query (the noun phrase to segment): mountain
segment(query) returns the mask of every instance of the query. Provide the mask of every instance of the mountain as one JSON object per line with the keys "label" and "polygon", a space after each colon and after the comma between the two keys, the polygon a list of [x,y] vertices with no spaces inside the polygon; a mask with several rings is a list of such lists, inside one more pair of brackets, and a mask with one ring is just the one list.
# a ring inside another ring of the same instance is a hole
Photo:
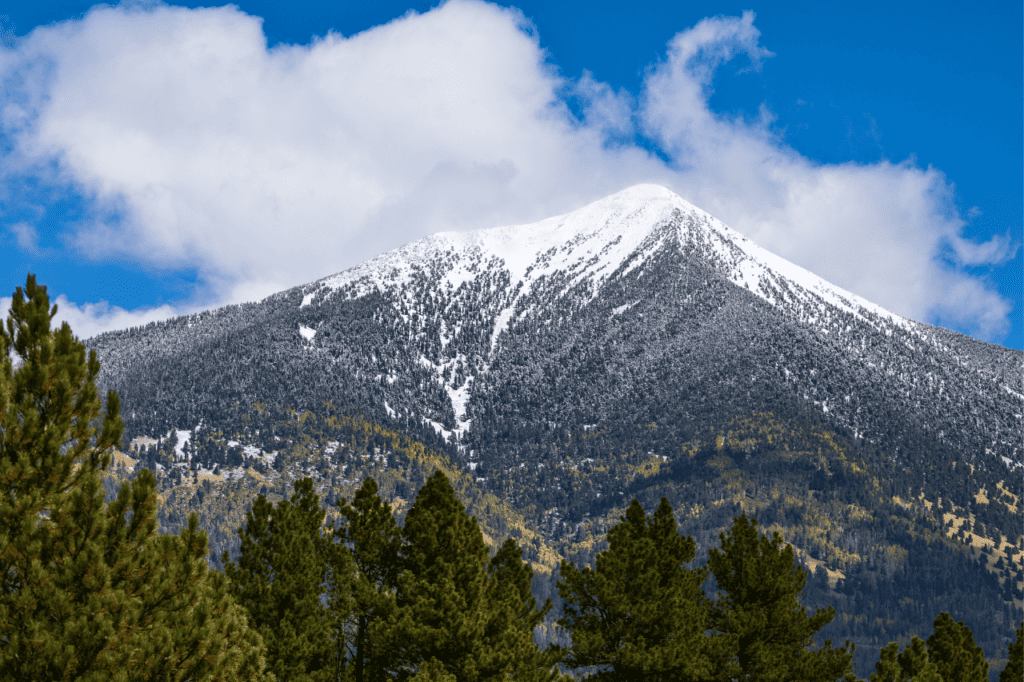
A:
{"label": "mountain", "polygon": [[[298,475],[314,474],[328,500],[348,494],[365,474],[377,477],[400,510],[433,466],[447,469],[493,541],[515,534],[538,569],[552,571],[561,557],[587,562],[600,549],[603,532],[634,496],[649,506],[667,495],[704,554],[741,508],[782,533],[816,571],[806,598],[836,605],[843,615],[829,636],[850,636],[866,647],[862,662],[877,656],[877,646],[909,631],[924,635],[940,609],[968,619],[989,655],[998,657],[1022,603],[1024,354],[900,317],[773,255],[662,187],[641,184],[568,214],[529,225],[433,235],[328,278],[244,304],[96,337],[87,343],[100,352],[103,386],[119,391],[130,449],[123,476],[134,462],[164,470],[166,527],[173,528],[188,510],[201,510],[218,548],[235,548],[229,528],[256,493],[281,494]],[[553,579],[538,579],[537,590],[551,592]]]}

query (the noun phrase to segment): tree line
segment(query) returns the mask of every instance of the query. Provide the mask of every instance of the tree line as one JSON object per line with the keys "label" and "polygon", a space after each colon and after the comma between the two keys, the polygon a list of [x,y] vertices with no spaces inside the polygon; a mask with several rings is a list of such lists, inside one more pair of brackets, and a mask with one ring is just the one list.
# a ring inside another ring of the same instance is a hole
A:
{"label": "tree line", "polygon": [[[814,646],[815,634],[836,615],[831,607],[808,613],[799,600],[807,575],[778,534],[763,534],[756,521],[738,515],[704,566],[692,567],[696,543],[678,532],[672,508],[665,498],[651,515],[635,500],[607,535],[608,546],[589,567],[563,561],[558,589],[564,605],[558,625],[570,635],[571,645],[538,648],[533,635],[552,607],[538,604],[529,591],[533,573],[514,540],[507,540],[492,557],[475,519],[469,516],[442,471],[435,472],[420,489],[401,527],[369,478],[329,523],[310,478],[298,482],[291,497],[273,505],[260,495],[245,518],[237,564],[226,556],[223,574],[206,566],[207,540],[194,515],[176,537],[157,532],[157,480],[145,469],[106,504],[101,478],[123,433],[116,392],[101,400],[95,385],[100,363],[73,335],[68,325],[50,330],[56,307],[30,274],[25,288],[16,289],[6,326],[0,336],[0,680],[352,680],[356,682],[520,679],[553,682],[572,671],[603,680],[853,680],[851,644]],[[985,680],[989,669],[967,626],[942,613],[929,640],[884,647],[871,680]],[[1001,681],[1021,679],[1021,632],[1019,627]]]}

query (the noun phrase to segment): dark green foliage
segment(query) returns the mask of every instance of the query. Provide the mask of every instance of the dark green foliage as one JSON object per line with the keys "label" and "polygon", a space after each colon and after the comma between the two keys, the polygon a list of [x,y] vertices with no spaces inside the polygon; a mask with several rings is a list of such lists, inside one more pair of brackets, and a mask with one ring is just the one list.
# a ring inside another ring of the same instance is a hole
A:
{"label": "dark green foliage", "polygon": [[598,667],[597,679],[658,681],[704,679],[710,676],[709,641],[705,634],[708,624],[708,604],[701,587],[707,575],[706,569],[689,570],[684,566],[695,558],[695,544],[692,538],[678,535],[671,505],[663,498],[653,517],[647,517],[638,500],[633,500],[621,522],[608,531],[608,549],[596,556],[596,568],[578,568],[572,563],[563,561],[558,589],[564,602],[564,615],[558,624],[571,632],[572,646],[564,663],[571,668]]}
{"label": "dark green foliage", "polygon": [[936,665],[928,659],[928,651],[924,641],[915,636],[908,647],[901,654],[897,643],[893,642],[881,649],[879,662],[875,664],[876,672],[871,674],[869,682],[943,682]]}
{"label": "dark green foliage", "polygon": [[541,624],[552,607],[551,600],[547,599],[543,607],[539,609],[531,591],[533,570],[522,558],[522,550],[513,539],[508,538],[491,560],[488,567],[490,578],[490,611],[485,634],[486,645],[496,657],[490,664],[492,669],[509,671],[517,680],[530,680],[538,682],[549,682],[559,677],[556,666],[563,654],[554,647],[542,653],[534,642],[533,634],[536,627]]}
{"label": "dark green foliage", "polygon": [[[886,495],[900,494],[899,481],[874,468],[882,491],[875,490],[871,461],[865,461],[855,442],[798,422],[784,422],[763,415],[729,424],[722,448],[716,447],[713,433],[691,455],[670,443],[636,442],[635,437],[661,438],[664,428],[572,434],[572,443],[548,445],[543,467],[550,479],[545,496],[558,487],[576,503],[593,484],[606,491],[615,491],[615,466],[631,467],[649,460],[648,444],[669,455],[656,475],[635,477],[621,489],[652,511],[665,495],[676,509],[700,507],[702,512],[678,514],[681,534],[693,536],[699,548],[712,547],[735,515],[745,510],[766,525],[778,525],[785,540],[819,564],[846,574],[840,583],[811,579],[800,601],[810,609],[833,606],[839,614],[819,635],[840,642],[848,638],[857,643],[856,670],[866,676],[874,667],[879,648],[892,639],[907,643],[912,635],[930,633],[935,615],[944,610],[968,624],[989,658],[1000,655],[1010,641],[1005,623],[1018,617],[1013,606],[996,598],[1021,588],[1020,562],[1009,562],[1011,577],[1001,587],[961,542],[948,541],[941,536],[942,513],[887,502]],[[384,499],[410,499],[435,467],[373,431],[382,427],[350,419],[330,405],[300,422],[295,415],[259,406],[239,406],[223,418],[224,434],[205,428],[192,432],[194,457],[215,440],[225,447],[231,438],[278,454],[286,475],[257,476],[173,487],[166,472],[159,475],[166,503],[159,508],[161,528],[176,533],[195,510],[216,552],[214,567],[225,549],[237,560],[239,543],[237,528],[260,490],[276,503],[290,479],[312,474],[323,498],[351,497],[365,476],[377,478]],[[486,499],[486,483],[452,479],[461,499],[480,521],[483,533],[498,538],[517,536],[527,560],[539,564],[552,555],[541,550],[540,540],[581,567],[603,547],[604,527],[622,514],[618,495],[602,495],[602,506],[584,504],[591,517],[573,517],[571,510],[550,515],[526,510],[525,529],[544,533],[531,542],[515,529],[521,525]],[[985,483],[966,470],[934,466],[927,474],[929,481],[955,482],[965,499]],[[541,510],[533,480],[528,476],[511,491],[521,501]],[[1005,504],[979,504],[972,512],[980,518]],[[896,547],[908,550],[904,561],[891,561],[888,552]],[[544,644],[558,637],[550,627],[538,636]],[[558,596],[553,581],[537,597]],[[725,454],[735,468],[716,469]],[[1013,526],[1001,522],[986,522],[986,528]],[[570,469],[584,456],[596,460]],[[340,444],[328,457],[324,455],[331,442]],[[260,467],[258,458],[247,458],[247,466]],[[621,462],[601,453],[622,453]],[[943,513],[954,506],[943,496]],[[697,563],[704,561],[706,550],[698,550]],[[365,457],[369,448],[383,456]],[[723,495],[735,503],[718,504]],[[819,448],[827,462],[818,461]]]}
{"label": "dark green foliage", "polygon": [[[528,575],[515,566],[517,548],[508,547],[492,565],[476,520],[468,516],[445,475],[437,470],[420,489],[405,519],[400,563],[403,571],[397,582],[398,612],[393,620],[392,639],[399,645],[397,672],[400,680],[416,674],[453,675],[461,682],[499,680],[513,673],[518,680],[549,679],[555,674],[543,667],[551,661],[538,654],[532,640],[532,625],[537,622],[537,612],[524,591],[523,578]],[[444,669],[431,672],[428,662]]]}
{"label": "dark green foliage", "polygon": [[1000,674],[999,678],[999,682],[1020,682],[1024,677],[1024,622],[1016,629],[1016,639],[1008,646],[1008,661],[1004,669]]}
{"label": "dark green foliage", "polygon": [[[66,324],[53,333],[49,325],[57,307],[50,308],[47,293],[30,274],[25,289],[16,289],[6,330],[0,329],[0,680],[127,680],[132,679],[263,680],[263,655],[260,637],[248,629],[244,613],[228,596],[223,577],[206,569],[206,537],[193,515],[179,537],[156,534],[156,480],[145,469],[106,506],[101,478],[122,431],[116,394],[108,394],[101,429],[95,428],[103,409],[93,383],[100,367],[93,352],[86,361],[85,350]],[[12,349],[22,361],[15,371],[8,351]]]}
{"label": "dark green foliage", "polygon": [[[401,532],[389,506],[379,496],[376,481],[368,477],[357,491],[351,505],[342,504],[341,512],[347,522],[335,532],[341,543],[334,545],[332,564],[337,575],[331,595],[332,608],[341,609],[349,614],[345,637],[346,651],[354,682],[380,682],[387,678],[393,645],[388,641],[387,621],[395,612],[395,590],[399,569],[398,559],[401,542]],[[346,569],[353,561],[355,570],[346,573]],[[348,581],[339,579],[347,575]]]}
{"label": "dark green foliage", "polygon": [[420,489],[405,519],[401,563],[404,570],[398,581],[399,615],[396,626],[396,637],[401,647],[401,678],[418,670],[420,665],[434,659],[459,680],[474,681],[483,678],[484,634],[487,623],[488,594],[487,551],[475,519],[469,518],[446,478],[439,470]]}
{"label": "dark green foliage", "polygon": [[329,576],[326,543],[323,533],[324,512],[321,508],[311,480],[307,478],[297,482],[291,498],[272,506],[261,494],[246,517],[246,527],[238,529],[242,544],[238,565],[224,557],[225,571],[236,599],[249,613],[250,621],[262,636],[267,648],[267,669],[281,682],[314,682],[334,679],[336,672],[336,658],[332,640],[331,620],[322,602]]}
{"label": "dark green foliage", "polygon": [[[119,412],[119,397],[112,391],[108,392],[105,415],[95,384],[100,368],[95,351],[90,352],[87,361],[84,347],[74,335],[66,322],[54,333],[49,326],[58,306],[50,307],[46,287],[37,285],[33,275],[28,275],[25,289],[16,287],[5,329],[0,327],[0,417],[0,460],[3,464],[3,491],[14,495],[21,514],[32,515],[49,508],[109,464],[111,449],[119,443],[123,428]],[[22,363],[15,372],[10,354],[12,350]],[[17,517],[17,524],[35,525],[33,521]],[[97,430],[95,422],[103,415],[102,430]]]}
{"label": "dark green foliage", "polygon": [[776,532],[769,537],[760,533],[757,522],[742,515],[735,518],[730,530],[720,536],[721,548],[710,550],[708,564],[721,593],[712,610],[712,630],[727,642],[726,673],[731,680],[837,680],[851,674],[852,645],[834,649],[829,640],[819,650],[811,650],[815,634],[834,618],[835,609],[819,609],[810,616],[797,600],[806,583],[807,572],[796,562],[793,550]]}
{"label": "dark green foliage", "polygon": [[943,612],[934,621],[934,633],[927,639],[928,657],[929,661],[935,664],[938,672],[944,682],[984,682],[988,677],[988,666],[981,647],[975,645],[972,631],[961,621],[955,623],[949,613]]}
{"label": "dark green foliage", "polygon": [[412,682],[457,682],[457,678],[453,675],[447,672],[442,664],[436,659],[433,659],[421,665],[418,673],[411,678]]}

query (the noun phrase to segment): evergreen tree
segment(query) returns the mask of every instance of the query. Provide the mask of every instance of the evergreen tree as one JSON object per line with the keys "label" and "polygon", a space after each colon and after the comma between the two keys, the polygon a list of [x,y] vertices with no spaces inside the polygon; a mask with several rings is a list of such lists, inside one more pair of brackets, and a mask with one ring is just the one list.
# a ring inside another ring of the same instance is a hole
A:
{"label": "evergreen tree", "polygon": [[397,613],[391,620],[390,633],[398,647],[396,671],[400,681],[415,675],[439,679],[449,674],[461,682],[507,679],[510,675],[526,680],[549,680],[556,674],[549,669],[553,657],[540,654],[532,640],[532,629],[539,615],[529,595],[529,570],[522,567],[517,547],[508,544],[492,563],[475,518],[469,517],[444,474],[437,470],[420,489],[405,519],[400,564],[403,570],[397,581]]}
{"label": "evergreen tree", "polygon": [[[95,387],[100,362],[72,334],[66,323],[54,333],[49,326],[57,306],[50,307],[46,290],[29,274],[25,289],[16,289],[6,327],[0,331],[0,679],[53,680],[217,679],[222,680],[264,680],[262,640],[248,628],[243,610],[233,603],[220,576],[207,570],[205,559],[207,543],[194,514],[179,537],[156,534],[156,480],[144,469],[134,481],[121,487],[115,501],[106,506],[100,474],[107,468],[122,431],[117,395],[108,392],[105,413]],[[21,360],[15,370],[10,351]]]}
{"label": "evergreen tree", "polygon": [[399,570],[399,553],[401,545],[401,532],[390,507],[378,496],[378,487],[374,478],[367,478],[357,491],[351,506],[341,500],[341,512],[347,523],[334,532],[342,543],[335,545],[332,563],[337,577],[331,593],[332,609],[349,614],[348,632],[339,632],[336,638],[345,640],[355,682],[381,682],[388,678],[388,669],[392,654],[386,624],[395,611],[395,591]]}
{"label": "evergreen tree", "polygon": [[273,505],[261,494],[247,514],[245,527],[238,530],[241,541],[241,551],[237,565],[230,561],[227,551],[222,556],[234,598],[248,611],[251,623],[262,636],[267,648],[267,669],[281,682],[313,682],[333,680],[337,673],[337,664],[331,638],[331,620],[322,602],[329,575],[326,542],[322,532],[325,513],[321,508],[310,477],[297,481],[292,497]]}
{"label": "evergreen tree", "polygon": [[670,503],[663,497],[654,517],[647,517],[638,500],[633,500],[621,522],[607,532],[608,549],[597,555],[594,568],[578,569],[573,563],[563,561],[558,589],[564,601],[564,617],[557,622],[571,633],[572,645],[564,663],[571,668],[598,666],[597,679],[660,681],[706,679],[710,674],[709,641],[705,633],[708,626],[708,604],[701,587],[707,575],[706,569],[687,570],[684,566],[695,558],[695,544],[692,538],[679,536]]}
{"label": "evergreen tree", "polygon": [[840,679],[852,675],[852,643],[835,649],[827,639],[822,649],[810,650],[815,634],[835,617],[834,608],[820,609],[810,616],[797,600],[806,583],[807,572],[796,563],[792,548],[776,532],[769,537],[760,533],[757,522],[743,515],[736,517],[728,532],[720,535],[721,548],[710,550],[708,562],[721,594],[711,611],[711,627],[727,646],[722,673],[727,679],[764,681],[800,680],[804,682]]}
{"label": "evergreen tree", "polygon": [[481,679],[481,656],[485,655],[483,637],[487,621],[488,598],[487,549],[475,519],[469,517],[444,474],[437,470],[420,489],[405,519],[401,557],[402,574],[397,581],[398,612],[394,627],[395,639],[401,647],[398,663],[400,680],[418,672],[423,664],[433,659],[461,682],[476,682]]}
{"label": "evergreen tree", "polygon": [[535,680],[539,682],[550,682],[559,676],[556,665],[563,656],[555,646],[544,652],[540,651],[534,641],[533,634],[552,607],[551,599],[547,599],[543,607],[539,609],[531,591],[533,570],[522,558],[522,552],[515,540],[508,538],[492,559],[488,567],[491,583],[490,612],[485,634],[486,647],[495,655],[489,666],[495,674],[508,670],[518,680]]}
{"label": "evergreen tree", "polygon": [[936,665],[928,659],[927,647],[924,641],[915,636],[910,644],[903,653],[899,653],[898,643],[892,642],[881,650],[879,662],[875,664],[876,672],[870,675],[870,682],[943,682]]}
{"label": "evergreen tree", "polygon": [[1016,640],[1008,646],[1008,661],[1003,671],[1000,673],[999,682],[1020,682],[1024,677],[1024,621],[1016,630]]}
{"label": "evergreen tree", "polygon": [[955,623],[949,613],[943,611],[934,621],[934,633],[927,639],[928,657],[930,662],[934,663],[944,682],[984,682],[988,677],[988,664],[985,660],[982,648],[975,645],[972,631],[961,621]]}

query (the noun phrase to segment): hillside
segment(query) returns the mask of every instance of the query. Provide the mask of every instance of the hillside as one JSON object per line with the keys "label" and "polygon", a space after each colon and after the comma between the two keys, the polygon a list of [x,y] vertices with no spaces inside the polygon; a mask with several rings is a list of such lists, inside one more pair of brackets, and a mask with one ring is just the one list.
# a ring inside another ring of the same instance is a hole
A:
{"label": "hillside", "polygon": [[[104,385],[121,393],[127,441],[153,446],[132,456],[164,471],[165,525],[175,527],[189,509],[199,509],[217,548],[232,548],[231,533],[256,493],[281,494],[296,476],[315,474],[328,500],[348,494],[364,475],[377,476],[400,510],[432,467],[446,468],[490,537],[519,536],[536,568],[551,570],[561,557],[588,561],[599,547],[603,532],[634,496],[650,508],[661,494],[668,497],[703,554],[740,508],[780,531],[817,571],[807,599],[834,604],[843,614],[826,635],[860,642],[859,661],[873,660],[881,643],[927,630],[940,609],[968,622],[991,657],[998,658],[1022,605],[1022,413],[1024,409],[1024,354],[901,318],[772,255],[662,187],[637,186],[582,209],[532,225],[434,235],[329,278],[254,302],[90,339],[100,354]],[[551,592],[550,578],[537,580],[536,591]]]}

